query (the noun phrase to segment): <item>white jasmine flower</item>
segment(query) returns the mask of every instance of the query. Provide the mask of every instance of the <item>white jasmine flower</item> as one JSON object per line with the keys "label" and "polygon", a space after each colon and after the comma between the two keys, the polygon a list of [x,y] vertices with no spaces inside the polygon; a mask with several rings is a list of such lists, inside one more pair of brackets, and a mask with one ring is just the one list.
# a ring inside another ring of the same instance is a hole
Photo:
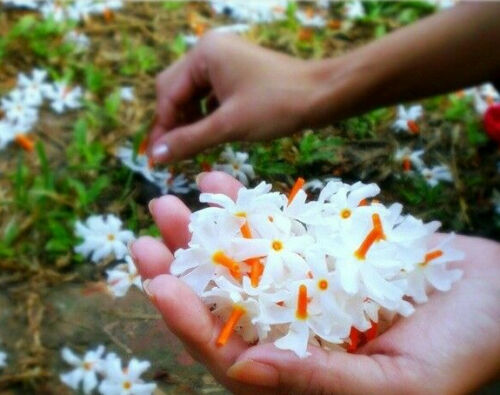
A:
{"label": "white jasmine flower", "polygon": [[174,193],[177,194],[184,194],[188,193],[191,189],[188,179],[182,174],[175,176],[171,173],[167,171],[161,172],[155,172],[154,175],[155,178],[154,183],[159,187],[162,194]]}
{"label": "white jasmine flower", "polygon": [[423,112],[422,106],[418,105],[414,105],[407,109],[403,106],[401,104],[398,108],[398,113],[396,121],[392,125],[393,129],[397,132],[404,131],[410,133],[415,134],[419,133],[420,129],[416,121],[422,116]]}
{"label": "white jasmine flower", "polygon": [[326,177],[326,178],[319,180],[321,179],[312,179],[305,183],[304,186],[304,190],[309,190],[314,191],[319,190],[325,187],[326,184],[331,181],[340,181],[340,178],[334,177]]}
{"label": "white jasmine flower", "polygon": [[248,161],[249,156],[248,153],[240,152],[234,152],[231,147],[226,147],[226,149],[222,152],[220,156],[222,160],[228,162],[227,164],[218,164],[214,165],[214,169],[226,172],[236,178],[246,186],[250,183],[248,182],[256,177],[252,165]]}
{"label": "white jasmine flower", "polygon": [[51,102],[51,107],[55,112],[59,114],[64,113],[66,109],[76,109],[81,107],[81,101],[83,92],[81,87],[75,87],[73,88],[69,85],[63,82],[55,82],[48,90],[47,88],[46,96]]}
{"label": "white jasmine flower", "polygon": [[135,100],[134,92],[134,88],[129,86],[124,86],[120,88],[120,98],[124,101],[131,102]]}
{"label": "white jasmine flower", "polygon": [[411,171],[413,165],[418,171],[424,167],[424,163],[420,157],[424,154],[424,150],[411,151],[407,146],[401,149],[397,149],[394,157],[396,162],[401,163],[402,167],[405,172]]}
{"label": "white jasmine flower", "polygon": [[69,18],[76,21],[84,20],[88,20],[89,16],[93,11],[93,7],[95,6],[95,0],[74,0],[72,4],[67,7],[67,13]]}
{"label": "white jasmine flower", "polygon": [[38,119],[38,109],[29,103],[23,90],[19,89],[15,89],[6,97],[1,99],[1,108],[5,114],[5,119],[18,126],[25,129],[30,129]]}
{"label": "white jasmine flower", "polygon": [[139,377],[150,367],[150,363],[146,361],[140,361],[134,358],[132,358],[126,368],[122,368],[121,362],[118,358],[114,358],[107,361],[105,367],[105,377],[99,386],[99,392],[104,395],[151,395],[156,388],[156,384],[152,383],[146,383]]}
{"label": "white jasmine flower", "polygon": [[86,35],[75,30],[71,30],[73,31],[69,31],[65,36],[63,40],[74,45],[75,49],[79,52],[83,52],[87,50],[90,46],[90,40],[87,35]]}
{"label": "white jasmine flower", "polygon": [[480,93],[490,105],[499,100],[500,100],[500,95],[499,93],[494,86],[490,83],[487,83],[482,85],[479,89]]}
{"label": "white jasmine flower", "polygon": [[459,261],[464,259],[464,254],[449,245],[455,234],[452,234],[436,246],[423,254],[422,259],[417,262],[413,270],[408,275],[406,294],[412,297],[418,303],[423,303],[427,301],[427,284],[431,285],[435,288],[443,292],[450,290],[452,283],[456,281],[462,277],[464,271],[456,269],[450,270],[446,267],[447,263]]}
{"label": "white jasmine flower", "polygon": [[62,22],[66,20],[67,16],[67,11],[65,7],[59,1],[55,0],[46,0],[41,6],[39,10],[45,19],[52,19],[56,22]]}
{"label": "white jasmine flower", "polygon": [[435,166],[431,168],[422,168],[420,172],[428,184],[432,187],[436,186],[440,181],[452,182],[453,178],[448,166],[442,165],[438,165],[440,166]]}
{"label": "white jasmine flower", "polygon": [[2,149],[6,147],[10,142],[14,140],[15,136],[15,128],[13,124],[7,121],[1,120],[0,121],[0,149]]}
{"label": "white jasmine flower", "polygon": [[318,28],[323,28],[326,24],[326,20],[320,15],[314,12],[312,8],[311,8],[304,11],[300,10],[296,12],[295,16],[301,25],[305,27]]}
{"label": "white jasmine flower", "polygon": [[146,154],[146,145],[144,141],[139,148],[137,153],[135,154],[133,149],[131,145],[126,145],[117,149],[116,156],[121,160],[124,165],[133,171],[140,174],[147,180],[153,183],[155,183],[161,176],[159,172],[155,171],[153,165],[149,159]]}
{"label": "white jasmine flower", "polygon": [[128,254],[125,258],[126,263],[117,266],[111,270],[106,270],[108,287],[114,297],[123,297],[128,292],[129,288],[133,285],[142,290],[142,280],[132,259]]}
{"label": "white jasmine flower", "polygon": [[268,23],[278,20],[285,19],[288,0],[251,1],[239,0],[212,0],[211,3],[213,9],[217,13],[226,15],[236,20],[252,23]]}
{"label": "white jasmine flower", "polygon": [[38,2],[37,2],[33,0],[2,0],[2,5],[7,6],[14,8],[35,9],[39,6]]}
{"label": "white jasmine flower", "polygon": [[105,14],[110,11],[114,11],[118,10],[122,8],[124,4],[122,0],[97,0],[99,1],[94,1],[94,3],[91,7],[91,12],[97,14]]}
{"label": "white jasmine flower", "polygon": [[21,73],[18,76],[18,87],[22,92],[24,96],[24,100],[27,105],[35,107],[39,106],[42,104],[45,92],[50,86],[46,81],[47,75],[47,71],[40,69],[34,69],[31,74],[31,78],[25,74]]}
{"label": "white jasmine flower", "polygon": [[127,243],[135,238],[133,234],[130,230],[122,230],[122,221],[114,215],[109,214],[105,216],[99,215],[93,215],[87,218],[86,222],[77,221],[75,225],[75,232],[76,236],[83,239],[83,243],[75,247],[75,252],[90,258],[95,263],[114,253],[115,259],[123,259],[127,253]]}
{"label": "white jasmine flower", "polygon": [[100,345],[95,350],[87,351],[82,358],[73,353],[69,348],[65,347],[61,350],[61,354],[64,361],[75,368],[72,371],[59,375],[62,382],[74,390],[78,390],[81,382],[83,385],[83,393],[88,394],[98,386],[98,381],[97,374],[101,373],[103,369],[103,360],[102,358],[105,350],[104,346]]}
{"label": "white jasmine flower", "polygon": [[7,354],[5,352],[1,351],[0,352],[0,369],[5,368],[7,365],[6,361],[7,357]]}
{"label": "white jasmine flower", "polygon": [[365,16],[365,12],[364,7],[362,2],[358,0],[353,0],[355,1],[349,1],[345,3],[345,14],[347,18],[351,19],[355,19],[362,18]]}

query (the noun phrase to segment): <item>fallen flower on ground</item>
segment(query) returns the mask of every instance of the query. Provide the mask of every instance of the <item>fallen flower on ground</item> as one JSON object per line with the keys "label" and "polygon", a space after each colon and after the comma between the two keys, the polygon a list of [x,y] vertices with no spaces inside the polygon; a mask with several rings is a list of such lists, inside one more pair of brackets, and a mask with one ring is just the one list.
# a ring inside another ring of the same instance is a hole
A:
{"label": "fallen flower on ground", "polygon": [[242,183],[248,187],[250,180],[255,179],[255,174],[254,170],[252,166],[248,161],[249,157],[248,153],[242,152],[236,152],[230,147],[226,147],[226,149],[222,152],[220,156],[221,160],[228,163],[216,164],[212,167],[216,170],[223,171],[231,175],[236,178]]}
{"label": "fallen flower on ground", "polygon": [[408,109],[401,105],[398,108],[398,112],[396,121],[392,125],[393,129],[397,132],[403,131],[407,132],[411,134],[419,134],[420,128],[416,121],[422,116],[423,112],[423,108],[419,105],[415,105],[408,108]]}
{"label": "fallen flower on ground", "polygon": [[86,219],[85,222],[77,221],[75,225],[75,232],[76,236],[83,239],[82,243],[75,247],[75,252],[91,259],[95,264],[112,254],[117,259],[123,259],[127,253],[127,243],[133,240],[134,236],[131,231],[122,229],[122,221],[114,215],[109,214],[105,216],[101,215],[93,215]]}
{"label": "fallen flower on ground", "polygon": [[108,288],[114,297],[122,297],[126,295],[131,286],[135,286],[142,291],[142,280],[132,259],[128,254],[125,258],[125,263],[120,264],[110,270],[106,270]]}
{"label": "fallen flower on ground", "polygon": [[134,358],[131,359],[127,367],[122,368],[122,361],[118,358],[111,358],[105,362],[104,378],[99,387],[99,392],[104,395],[112,395],[116,394],[125,395],[151,395],[156,388],[156,384],[144,382],[140,377],[150,366],[149,361],[140,361]]}
{"label": "fallen flower on ground", "polygon": [[51,102],[51,107],[56,113],[61,114],[67,110],[77,109],[81,107],[81,101],[83,92],[81,87],[73,87],[63,82],[55,82],[46,92],[46,96]]}
{"label": "fallen flower on ground", "polygon": [[421,169],[420,173],[424,178],[428,184],[432,187],[436,186],[440,181],[451,182],[454,180],[448,166],[444,165],[438,165],[440,166],[435,166],[431,168],[426,167]]}
{"label": "fallen flower on ground", "polygon": [[78,390],[81,383],[84,394],[88,394],[96,388],[98,384],[98,374],[102,372],[104,368],[103,363],[103,355],[105,351],[104,346],[100,345],[95,350],[87,351],[82,358],[73,353],[69,348],[65,347],[61,350],[61,354],[64,361],[75,368],[72,371],[59,375],[62,382],[74,390]]}

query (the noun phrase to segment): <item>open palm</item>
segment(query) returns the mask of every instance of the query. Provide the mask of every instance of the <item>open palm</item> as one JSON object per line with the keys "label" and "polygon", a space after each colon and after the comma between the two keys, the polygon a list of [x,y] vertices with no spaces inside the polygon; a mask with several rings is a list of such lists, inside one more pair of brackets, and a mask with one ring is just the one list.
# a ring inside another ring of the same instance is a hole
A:
{"label": "open palm", "polygon": [[[341,352],[329,352],[309,345],[310,357],[300,360],[293,352],[280,350],[271,344],[250,346],[235,334],[224,347],[216,347],[216,340],[222,325],[188,286],[168,272],[175,250],[186,247],[190,239],[188,227],[190,211],[177,197],[167,195],[150,203],[150,210],[162,234],[163,242],[149,237],[142,237],[131,246],[131,252],[145,283],[145,289],[160,312],[171,331],[179,337],[193,357],[205,364],[218,381],[234,393],[360,393],[462,393],[472,389],[494,376],[500,365],[500,303],[500,244],[484,239],[458,236],[456,244],[466,253],[466,260],[456,265],[464,270],[464,276],[449,292],[432,294],[428,303],[418,306],[415,313],[408,318],[400,319],[387,331],[352,354]],[[198,184],[202,192],[222,193],[234,198],[242,184],[224,173],[214,172],[199,176]]]}

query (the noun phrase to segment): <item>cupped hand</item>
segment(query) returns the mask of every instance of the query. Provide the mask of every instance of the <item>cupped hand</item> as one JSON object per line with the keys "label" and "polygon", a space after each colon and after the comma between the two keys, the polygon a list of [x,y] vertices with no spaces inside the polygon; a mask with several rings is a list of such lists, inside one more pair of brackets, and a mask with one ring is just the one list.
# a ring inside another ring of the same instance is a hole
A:
{"label": "cupped hand", "polygon": [[[157,77],[156,86],[157,94],[156,121],[149,139],[149,153],[155,162],[168,162],[189,157],[208,147],[224,142],[240,140],[267,140],[300,130],[308,113],[308,101],[312,99],[320,81],[311,62],[307,62],[254,45],[233,35],[210,32],[206,34],[194,48],[181,59],[166,69]],[[214,110],[204,117],[201,113],[200,100],[208,96],[207,107]]]}
{"label": "cupped hand", "polygon": [[[177,197],[167,195],[151,202],[150,209],[164,242],[148,237],[139,238],[131,247],[131,252],[145,283],[145,289],[172,332],[178,336],[192,356],[205,365],[219,382],[235,393],[348,393],[352,394],[401,393],[466,393],[497,375],[500,364],[500,266],[498,260],[500,253],[500,244],[480,238],[457,236],[456,245],[466,253],[466,260],[456,266],[464,269],[464,277],[446,293],[433,293],[426,304],[418,305],[414,314],[398,321],[384,333],[352,354],[341,352],[329,352],[309,345],[310,356],[300,360],[293,352],[280,350],[270,344],[249,346],[235,333],[224,347],[216,347],[216,340],[222,325],[195,294],[179,279],[168,273],[176,249],[186,247],[190,239],[188,228],[190,211]],[[223,172],[203,173],[197,182],[202,192],[222,193],[234,198],[241,184]]]}

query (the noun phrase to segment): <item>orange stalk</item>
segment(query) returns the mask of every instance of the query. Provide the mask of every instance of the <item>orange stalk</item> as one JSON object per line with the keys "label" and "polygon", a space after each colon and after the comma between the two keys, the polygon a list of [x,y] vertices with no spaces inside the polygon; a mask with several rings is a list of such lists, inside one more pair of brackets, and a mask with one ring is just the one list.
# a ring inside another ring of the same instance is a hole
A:
{"label": "orange stalk", "polygon": [[219,347],[224,346],[227,342],[241,316],[246,312],[242,307],[238,306],[234,306],[231,315],[222,328],[220,333],[216,341],[216,345]]}
{"label": "orange stalk", "polygon": [[296,317],[301,320],[303,320],[307,319],[308,314],[307,313],[307,303],[308,305],[307,289],[306,285],[302,284],[299,286],[297,304]]}
{"label": "orange stalk", "polygon": [[241,226],[240,230],[242,234],[243,237],[248,239],[252,238],[252,235],[251,230],[249,226],[248,221],[244,221],[246,222]]}
{"label": "orange stalk", "polygon": [[385,232],[384,234],[382,223],[380,217],[381,216],[377,213],[374,213],[372,216],[373,227],[378,230],[380,234],[378,240],[382,239],[386,239]]}
{"label": "orange stalk", "polygon": [[289,206],[299,191],[300,190],[301,190],[305,183],[305,181],[302,177],[298,177],[296,181],[290,192],[288,199],[288,204]]}
{"label": "orange stalk", "polygon": [[148,139],[146,136],[140,143],[138,149],[138,154],[140,155],[144,155],[146,152],[148,145]]}
{"label": "orange stalk", "polygon": [[381,237],[380,230],[376,228],[373,228],[368,234],[361,244],[359,248],[354,252],[354,255],[359,259],[364,260],[368,251],[373,244]]}
{"label": "orange stalk", "polygon": [[264,267],[261,262],[258,258],[252,258],[246,261],[251,267],[250,274],[250,278],[252,287],[257,287],[259,283],[260,277],[262,275]]}
{"label": "orange stalk", "polygon": [[360,207],[363,206],[367,206],[368,204],[367,199],[363,199],[359,202],[358,206]]}
{"label": "orange stalk", "polygon": [[34,148],[34,141],[27,136],[23,134],[17,134],[15,137],[15,142],[26,151],[31,152],[33,152]]}
{"label": "orange stalk", "polygon": [[354,327],[351,327],[350,336],[349,334],[350,343],[347,347],[347,351],[350,353],[355,352],[357,349],[361,340],[361,332]]}
{"label": "orange stalk", "polygon": [[430,261],[438,258],[442,256],[443,254],[444,253],[440,250],[435,250],[430,252],[425,255],[425,264],[429,263]]}
{"label": "orange stalk", "polygon": [[212,258],[214,262],[223,266],[227,268],[235,279],[240,280],[241,278],[241,274],[238,263],[234,260],[226,255],[223,251],[218,251],[213,254]]}
{"label": "orange stalk", "polygon": [[407,172],[411,170],[411,162],[409,158],[404,158],[402,163],[403,169],[403,170]]}
{"label": "orange stalk", "polygon": [[408,127],[413,134],[418,134],[420,130],[419,126],[418,125],[415,121],[411,120],[408,120],[407,123]]}

